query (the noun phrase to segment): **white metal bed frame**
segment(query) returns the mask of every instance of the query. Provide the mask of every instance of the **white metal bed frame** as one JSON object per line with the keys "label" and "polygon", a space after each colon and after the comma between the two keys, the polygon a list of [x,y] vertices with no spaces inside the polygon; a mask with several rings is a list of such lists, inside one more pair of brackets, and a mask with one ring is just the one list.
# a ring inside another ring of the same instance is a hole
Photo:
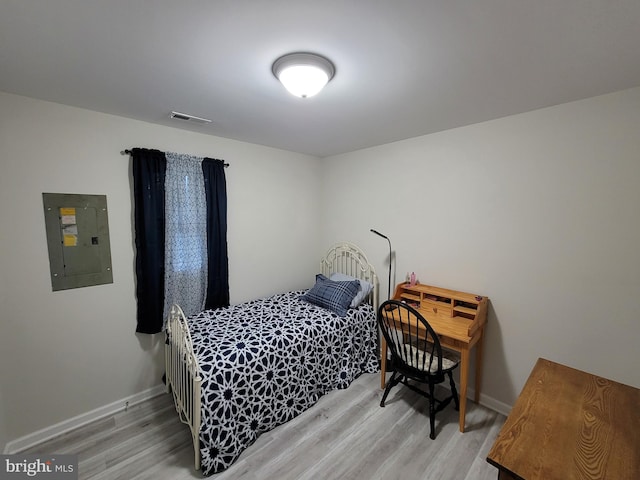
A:
{"label": "white metal bed frame", "polygon": [[[201,423],[201,385],[202,379],[197,357],[194,352],[188,325],[184,314],[181,308],[175,304],[171,307],[166,327],[167,340],[165,348],[166,387],[168,392],[172,392],[176,409],[180,416],[181,421],[189,426],[192,436],[195,454],[195,469],[199,471],[201,464],[199,435]],[[366,256],[360,248],[350,242],[341,242],[332,246],[321,261],[321,273],[328,277],[333,273],[337,272],[370,282],[374,286],[366,301],[376,309],[378,305],[378,280],[374,268],[369,262]]]}
{"label": "white metal bed frame", "polygon": [[165,345],[165,358],[166,386],[167,392],[172,392],[176,410],[179,414],[182,422],[188,425],[191,431],[195,453],[195,469],[200,470],[199,432],[201,420],[201,385],[202,379],[197,358],[195,354],[186,318],[181,308],[175,304],[171,307],[166,328],[167,341]]}

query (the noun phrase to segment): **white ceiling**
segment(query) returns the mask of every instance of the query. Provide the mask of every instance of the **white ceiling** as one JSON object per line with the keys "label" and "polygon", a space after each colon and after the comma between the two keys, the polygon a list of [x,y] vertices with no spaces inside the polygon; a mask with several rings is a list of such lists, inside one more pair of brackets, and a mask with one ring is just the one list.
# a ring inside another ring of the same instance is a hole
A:
{"label": "white ceiling", "polygon": [[[0,0],[0,90],[151,122],[324,157],[632,87],[640,86],[640,0],[288,0]],[[271,74],[271,64],[280,55],[295,51],[317,52],[331,59],[337,68],[334,79],[316,98],[300,99],[289,95]],[[172,110],[214,120],[210,125],[192,125],[169,119]]]}

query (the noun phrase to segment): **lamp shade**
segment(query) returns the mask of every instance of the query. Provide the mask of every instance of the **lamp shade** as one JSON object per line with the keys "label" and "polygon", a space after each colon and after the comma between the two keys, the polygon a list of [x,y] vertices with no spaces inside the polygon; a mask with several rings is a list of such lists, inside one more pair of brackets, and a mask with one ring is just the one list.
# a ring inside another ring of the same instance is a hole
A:
{"label": "lamp shade", "polygon": [[321,56],[309,53],[293,53],[282,56],[275,61],[272,67],[273,74],[276,76],[289,92],[298,97],[305,98],[315,95],[333,78],[335,71],[333,64],[327,59]]}

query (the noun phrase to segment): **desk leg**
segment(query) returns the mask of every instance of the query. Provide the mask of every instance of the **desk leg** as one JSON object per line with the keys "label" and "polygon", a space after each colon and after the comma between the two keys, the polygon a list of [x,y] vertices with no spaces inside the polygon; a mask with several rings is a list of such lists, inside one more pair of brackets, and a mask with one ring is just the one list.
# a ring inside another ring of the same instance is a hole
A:
{"label": "desk leg", "polygon": [[460,381],[459,424],[459,428],[460,432],[464,432],[465,426],[466,403],[467,399],[468,372],[469,370],[469,349],[462,349],[461,353],[460,374]]}
{"label": "desk leg", "polygon": [[484,334],[482,333],[478,342],[476,345],[476,351],[475,374],[475,387],[474,400],[477,405],[480,399],[480,394],[482,375],[482,365]]}
{"label": "desk leg", "polygon": [[380,350],[381,372],[381,389],[384,389],[386,385],[386,368],[387,352],[387,348],[386,339],[382,336],[380,344]]}
{"label": "desk leg", "polygon": [[499,469],[498,478],[498,480],[516,480],[516,477],[512,476],[509,472],[505,470]]}

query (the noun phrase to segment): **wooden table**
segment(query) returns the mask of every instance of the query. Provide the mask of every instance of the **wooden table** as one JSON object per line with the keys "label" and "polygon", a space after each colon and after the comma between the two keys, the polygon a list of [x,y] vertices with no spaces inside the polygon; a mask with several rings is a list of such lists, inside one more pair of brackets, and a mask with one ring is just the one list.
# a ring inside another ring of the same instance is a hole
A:
{"label": "wooden table", "polygon": [[[406,284],[399,284],[396,288],[393,298],[397,300],[408,300],[414,302],[419,302],[418,310],[427,320],[438,336],[442,347],[459,352],[461,357],[459,391],[460,402],[459,415],[459,432],[464,432],[465,424],[467,393],[470,367],[470,357],[472,348],[476,346],[475,371],[475,383],[474,402],[479,403],[482,373],[483,339],[487,315],[488,298],[483,296],[421,284],[410,286]],[[385,389],[386,379],[387,346],[386,341],[382,336],[381,341],[381,388]],[[433,303],[429,298],[434,294],[440,299],[449,299],[448,305],[440,301]],[[466,307],[458,306],[459,302],[476,307],[472,309]]]}
{"label": "wooden table", "polygon": [[543,359],[539,359],[487,457],[487,461],[499,469],[498,479],[551,480],[593,479],[634,480],[640,479],[640,390],[635,388]]}

